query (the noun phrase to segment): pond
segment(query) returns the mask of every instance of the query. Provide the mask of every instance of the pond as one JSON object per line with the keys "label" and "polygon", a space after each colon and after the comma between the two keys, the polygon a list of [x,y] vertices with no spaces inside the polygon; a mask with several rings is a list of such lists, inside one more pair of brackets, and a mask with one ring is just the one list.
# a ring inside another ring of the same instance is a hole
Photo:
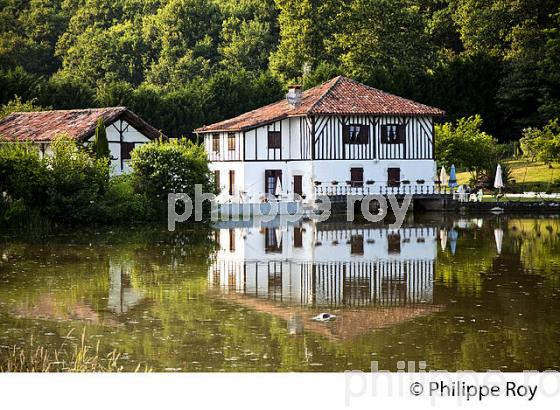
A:
{"label": "pond", "polygon": [[[117,349],[125,370],[133,371],[140,362],[155,371],[324,371],[369,370],[373,360],[381,370],[397,371],[399,361],[424,362],[427,370],[560,370],[560,219],[498,216],[460,217],[420,215],[397,230],[384,225],[335,222],[282,225],[271,223],[222,224],[215,227],[189,226],[171,233],[159,228],[93,229],[64,230],[40,234],[3,232],[0,238],[0,347],[39,345],[54,349],[79,340],[84,329],[88,346],[98,345],[102,354]],[[327,322],[312,319],[321,312],[336,316]]]}

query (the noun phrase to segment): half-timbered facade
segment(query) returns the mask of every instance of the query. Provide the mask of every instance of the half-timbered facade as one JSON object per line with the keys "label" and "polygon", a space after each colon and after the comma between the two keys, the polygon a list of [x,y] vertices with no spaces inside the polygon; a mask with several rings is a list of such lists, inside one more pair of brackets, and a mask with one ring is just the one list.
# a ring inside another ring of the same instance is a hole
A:
{"label": "half-timbered facade", "polygon": [[85,145],[93,141],[98,119],[102,118],[105,125],[111,158],[111,172],[115,174],[130,173],[129,162],[132,150],[137,146],[148,142],[159,137],[165,137],[162,133],[125,107],[107,107],[107,108],[63,110],[32,112],[18,112],[10,114],[0,122],[0,143],[28,142],[36,145],[42,155],[51,155],[50,145],[54,137],[62,134],[66,135]]}
{"label": "half-timbered facade", "polygon": [[220,193],[219,199],[223,202],[261,202],[264,192],[288,199],[296,193],[311,201],[318,194],[343,194],[351,192],[378,193],[396,192],[427,193],[433,192],[435,171],[434,152],[434,117],[445,115],[443,111],[372,88],[341,76],[303,92],[297,86],[291,87],[286,99],[228,120],[199,128],[195,132],[204,138],[204,142]]}

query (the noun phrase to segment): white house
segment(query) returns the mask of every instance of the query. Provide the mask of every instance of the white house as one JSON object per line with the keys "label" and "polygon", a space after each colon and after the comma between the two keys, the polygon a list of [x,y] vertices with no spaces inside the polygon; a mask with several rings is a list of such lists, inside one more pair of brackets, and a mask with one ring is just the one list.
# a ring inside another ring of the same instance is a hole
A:
{"label": "white house", "polygon": [[303,92],[299,86],[290,87],[286,99],[227,120],[198,128],[195,132],[203,138],[220,193],[218,201],[222,203],[258,203],[264,201],[264,192],[288,200],[295,192],[311,203],[318,194],[337,195],[398,192],[403,193],[429,194],[434,192],[435,163],[434,158],[434,118],[444,115],[443,111],[369,87],[347,78],[340,76]]}
{"label": "white house", "polygon": [[159,137],[165,137],[162,133],[125,107],[110,107],[106,108],[46,111],[34,112],[18,112],[10,114],[0,122],[0,143],[29,142],[37,145],[43,155],[49,155],[51,142],[58,135],[65,134],[86,145],[94,139],[98,119],[102,118],[106,128],[111,157],[112,173],[117,175],[131,171],[128,164],[132,150],[137,146],[148,142]]}

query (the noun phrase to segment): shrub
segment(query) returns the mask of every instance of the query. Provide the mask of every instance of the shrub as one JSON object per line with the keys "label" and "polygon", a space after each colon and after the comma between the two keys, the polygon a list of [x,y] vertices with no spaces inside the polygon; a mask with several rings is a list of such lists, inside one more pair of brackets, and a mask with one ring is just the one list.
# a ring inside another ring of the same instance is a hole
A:
{"label": "shrub", "polygon": [[44,204],[47,179],[46,176],[46,169],[44,161],[40,158],[38,149],[30,144],[24,143],[13,144],[11,143],[0,144],[0,193],[5,201],[22,201],[22,205],[29,207],[36,206],[40,206]]}
{"label": "shrub", "polygon": [[168,193],[185,193],[194,198],[195,184],[202,184],[202,192],[214,192],[212,181],[204,148],[189,141],[177,141],[169,142],[155,141],[136,148],[132,153],[131,166],[134,171],[135,187],[137,193],[145,194],[149,198],[160,204],[166,203]]}
{"label": "shrub", "polygon": [[131,175],[121,175],[110,178],[107,192],[96,202],[96,212],[95,216],[98,221],[102,221],[106,223],[129,223],[141,221],[148,221],[154,219],[155,215],[155,211],[151,201],[143,194],[135,192],[133,182],[135,178]]}
{"label": "shrub", "polygon": [[86,150],[79,147],[72,138],[63,135],[55,138],[51,145],[53,155],[46,160],[48,174],[47,199],[46,213],[59,220],[88,222],[95,219],[96,209],[96,202],[107,191],[109,180],[109,165],[106,159],[93,159]]}

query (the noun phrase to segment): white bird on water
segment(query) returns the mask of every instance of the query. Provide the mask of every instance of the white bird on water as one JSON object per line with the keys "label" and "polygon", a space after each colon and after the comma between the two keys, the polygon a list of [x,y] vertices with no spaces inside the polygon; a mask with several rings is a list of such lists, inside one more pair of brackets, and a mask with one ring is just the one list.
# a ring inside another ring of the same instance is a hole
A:
{"label": "white bird on water", "polygon": [[331,320],[336,318],[336,315],[328,313],[320,313],[320,314],[312,318],[312,320],[319,321],[323,322]]}

